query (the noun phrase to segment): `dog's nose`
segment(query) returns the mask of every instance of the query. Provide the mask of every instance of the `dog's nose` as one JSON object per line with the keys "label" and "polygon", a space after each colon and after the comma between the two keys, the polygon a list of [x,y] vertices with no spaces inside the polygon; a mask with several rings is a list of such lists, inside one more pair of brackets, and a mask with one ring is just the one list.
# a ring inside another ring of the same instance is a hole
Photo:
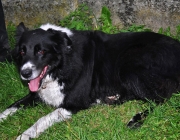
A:
{"label": "dog's nose", "polygon": [[21,71],[21,75],[25,78],[27,78],[31,77],[32,73],[32,69],[25,69]]}

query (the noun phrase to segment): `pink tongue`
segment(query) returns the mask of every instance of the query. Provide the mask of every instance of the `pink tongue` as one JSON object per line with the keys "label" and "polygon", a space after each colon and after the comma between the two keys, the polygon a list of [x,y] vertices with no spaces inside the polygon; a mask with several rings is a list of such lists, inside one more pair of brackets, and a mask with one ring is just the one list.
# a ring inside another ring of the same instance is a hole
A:
{"label": "pink tongue", "polygon": [[35,92],[39,89],[40,81],[44,76],[45,72],[46,74],[47,68],[49,66],[45,66],[40,75],[36,78],[32,80],[31,79],[29,85],[28,83],[30,91]]}

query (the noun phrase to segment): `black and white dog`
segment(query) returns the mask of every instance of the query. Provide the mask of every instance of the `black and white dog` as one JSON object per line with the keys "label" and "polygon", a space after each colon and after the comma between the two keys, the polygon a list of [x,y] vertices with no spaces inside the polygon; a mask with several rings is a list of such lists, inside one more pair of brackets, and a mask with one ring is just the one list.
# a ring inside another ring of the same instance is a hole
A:
{"label": "black and white dog", "polygon": [[17,44],[15,50],[15,59],[17,63],[22,80],[28,81],[30,93],[26,96],[13,104],[0,114],[0,121],[6,119],[8,115],[11,115],[17,111],[20,107],[24,107],[35,104],[39,101],[42,101],[57,108],[55,111],[41,118],[33,125],[19,136],[17,139],[26,139],[38,137],[38,135],[56,122],[59,122],[71,118],[72,114],[84,109],[88,108],[95,103],[120,104],[126,101],[135,99],[147,101],[145,100],[151,100],[160,103],[171,97],[172,93],[177,92],[180,88],[180,43],[172,38],[152,32],[126,33],[110,34],[106,34],[100,31],[83,31],[71,30],[53,25],[49,24],[43,25],[38,29],[32,30],[28,30],[23,23],[20,23],[17,28]]}

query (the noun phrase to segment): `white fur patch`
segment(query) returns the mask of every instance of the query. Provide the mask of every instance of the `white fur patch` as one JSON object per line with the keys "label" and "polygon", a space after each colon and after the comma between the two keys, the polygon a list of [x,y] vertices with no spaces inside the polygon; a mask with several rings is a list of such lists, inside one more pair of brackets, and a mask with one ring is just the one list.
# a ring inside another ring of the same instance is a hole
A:
{"label": "white fur patch", "polygon": [[32,71],[32,73],[31,77],[29,77],[28,79],[24,78],[21,74],[21,78],[24,80],[30,80],[35,78],[38,77],[41,72],[40,70],[37,70],[35,65],[31,62],[29,62],[25,63],[21,68],[21,72],[22,71],[26,69],[31,69]]}
{"label": "white fur patch", "polygon": [[7,109],[3,112],[1,113],[0,114],[0,122],[6,119],[9,115],[13,115],[18,109],[19,108],[12,107]]}
{"label": "white fur patch", "polygon": [[52,24],[46,23],[48,24],[41,25],[40,28],[44,30],[52,29],[55,30],[60,31],[65,33],[69,36],[73,35],[73,34],[70,29],[63,27],[57,26]]}
{"label": "white fur patch", "polygon": [[39,95],[42,100],[46,103],[50,105],[54,105],[52,106],[57,107],[61,104],[62,104],[65,96],[61,91],[63,90],[64,86],[64,84],[62,84],[62,86],[59,85],[57,80],[53,80],[48,74],[43,80],[42,84],[38,92]]}
{"label": "white fur patch", "polygon": [[101,100],[100,99],[96,99],[96,103],[99,104],[101,104]]}
{"label": "white fur patch", "polygon": [[21,70],[29,69],[33,69],[35,66],[32,62],[28,62],[24,64],[21,68]]}
{"label": "white fur patch", "polygon": [[19,137],[15,140],[29,140],[29,138],[36,138],[43,132],[55,123],[58,122],[64,121],[71,118],[72,113],[68,111],[67,110],[62,108],[59,108],[57,109],[51,113],[50,113],[47,115],[41,118],[32,126],[24,132],[23,131],[22,135],[18,136]]}

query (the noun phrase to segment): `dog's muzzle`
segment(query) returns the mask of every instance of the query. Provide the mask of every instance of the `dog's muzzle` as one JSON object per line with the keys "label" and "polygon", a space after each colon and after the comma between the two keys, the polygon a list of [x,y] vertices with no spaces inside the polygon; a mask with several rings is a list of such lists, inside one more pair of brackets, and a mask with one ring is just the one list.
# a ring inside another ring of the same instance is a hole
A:
{"label": "dog's muzzle", "polygon": [[23,69],[25,70],[21,70],[21,75],[26,79],[30,78],[32,75],[32,69]]}

